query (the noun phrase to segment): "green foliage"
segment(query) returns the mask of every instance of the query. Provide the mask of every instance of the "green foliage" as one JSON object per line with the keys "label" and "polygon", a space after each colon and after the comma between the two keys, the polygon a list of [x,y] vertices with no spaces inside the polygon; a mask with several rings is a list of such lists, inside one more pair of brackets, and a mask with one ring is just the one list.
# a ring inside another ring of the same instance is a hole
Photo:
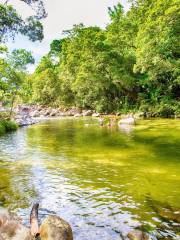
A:
{"label": "green foliage", "polygon": [[62,47],[63,43],[67,40],[65,39],[58,39],[60,40],[56,39],[55,40],[54,39],[50,45],[50,55],[60,56],[58,55],[60,54],[62,50]]}
{"label": "green foliage", "polygon": [[1,119],[5,120],[9,120],[9,112],[5,111],[0,111],[0,120],[3,120]]}
{"label": "green foliage", "polygon": [[25,24],[24,22],[19,31],[19,32],[24,35],[28,37],[32,42],[38,41],[42,41],[42,40],[44,37],[43,30],[43,26],[41,22],[32,16],[31,16],[27,18]]}
{"label": "green foliage", "polygon": [[8,38],[14,38],[16,34],[20,33],[27,36],[32,41],[41,41],[43,38],[43,27],[40,21],[39,20],[47,16],[46,15],[46,14],[43,3],[41,0],[34,0],[28,1],[24,0],[24,2],[31,6],[35,11],[36,15],[35,16],[31,16],[24,20],[18,13],[14,7],[8,4],[8,0],[5,4],[0,3],[0,42],[3,42],[8,40]]}
{"label": "green foliage", "polygon": [[55,103],[60,105],[71,106],[94,109],[100,112],[123,112],[141,110],[152,113],[157,116],[170,116],[179,113],[180,82],[179,73],[179,25],[180,19],[179,12],[179,0],[131,0],[131,7],[128,12],[124,12],[122,5],[119,4],[113,8],[109,8],[109,13],[111,22],[104,31],[97,27],[84,27],[83,24],[75,25],[72,30],[65,31],[65,38],[59,40],[55,40],[50,44],[51,49],[48,55],[43,57],[32,78],[33,101],[51,105]]}
{"label": "green foliage", "polygon": [[0,119],[0,135],[4,134],[4,133],[17,130],[18,127],[16,123],[12,121],[6,120],[4,120]]}
{"label": "green foliage", "polygon": [[23,49],[14,50],[12,53],[8,53],[6,48],[4,51],[3,48],[1,49],[7,54],[3,54],[3,55],[0,59],[0,100],[6,102],[11,108],[11,110],[18,95],[21,95],[21,97],[27,94],[25,86],[27,86],[27,84],[25,84],[26,77],[26,73],[25,71],[28,64],[30,64],[34,63],[34,59],[31,54],[31,53]]}
{"label": "green foliage", "polygon": [[8,62],[11,66],[12,67],[17,70],[22,71],[26,70],[27,69],[27,65],[30,64],[34,64],[35,62],[34,58],[33,57],[31,52],[27,51],[24,49],[16,49],[14,50],[13,50],[11,54],[9,54],[8,58]]}
{"label": "green foliage", "polygon": [[60,90],[60,81],[58,80],[56,67],[55,66],[49,56],[44,56],[41,61],[35,72],[31,77],[33,80],[32,84],[33,90],[33,92],[32,97],[33,101],[48,105],[49,104],[54,104],[58,101]]}
{"label": "green foliage", "polygon": [[21,17],[20,17],[16,11],[12,6],[8,6],[6,5],[0,4],[0,42],[4,41],[5,40],[9,37],[14,37],[14,36],[19,29],[21,25],[22,21]]}
{"label": "green foliage", "polygon": [[177,0],[171,0],[167,1],[153,1],[151,5],[146,10],[146,21],[142,25],[144,26],[140,28],[136,40],[137,49],[136,52],[136,57],[137,61],[134,70],[143,73],[148,73],[147,77],[143,83],[143,87],[145,87],[147,92],[153,93],[152,101],[155,93],[157,95],[154,101],[158,102],[165,98],[176,99],[178,98],[179,86],[179,82],[178,78],[179,74],[179,58],[180,54],[178,45],[179,39],[179,24],[180,20],[179,11],[179,5]]}
{"label": "green foliage", "polygon": [[[23,49],[16,49],[9,53],[6,46],[0,45],[0,100],[5,102],[11,106],[11,110],[18,94],[23,99],[30,95],[27,88],[28,84],[25,83],[27,66],[30,64],[34,64],[35,61],[31,53]],[[8,0],[4,4],[0,3],[0,43],[5,42],[10,38],[14,38],[18,33],[28,36],[31,41],[41,41],[43,38],[43,27],[40,21],[41,19],[46,17],[46,13],[43,2],[42,0],[21,0],[30,6],[35,12],[35,16],[31,16],[26,19],[22,19],[22,18],[13,6],[9,5]]]}

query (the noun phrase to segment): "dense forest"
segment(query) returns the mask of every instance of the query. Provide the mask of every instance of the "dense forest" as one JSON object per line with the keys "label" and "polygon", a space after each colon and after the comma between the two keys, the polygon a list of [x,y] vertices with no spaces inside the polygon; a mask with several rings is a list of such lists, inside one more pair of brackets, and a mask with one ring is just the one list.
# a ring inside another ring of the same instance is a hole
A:
{"label": "dense forest", "polygon": [[[17,49],[10,53],[5,46],[6,38],[13,37],[18,33],[26,35],[33,41],[43,40],[43,28],[40,20],[46,16],[46,14],[42,1],[36,7],[34,17],[29,17],[26,21],[22,20],[14,8],[8,4],[0,4],[1,19],[0,24],[0,54],[0,99],[6,103],[12,103],[17,102],[31,104],[39,104],[57,107],[61,106],[66,107],[74,106],[85,109],[92,109],[98,112],[114,113],[119,112],[138,111],[149,112],[154,116],[168,116],[180,114],[180,104],[179,100],[180,96],[179,60],[180,52],[179,44],[180,22],[180,0],[131,0],[131,7],[126,13],[120,3],[113,8],[108,9],[111,21],[104,30],[96,26],[87,27],[82,24],[76,25],[71,29],[64,31],[63,38],[54,40],[50,45],[50,50],[48,54],[43,56],[33,74],[27,74],[27,68],[28,64],[34,64],[34,59],[31,53],[23,49]],[[25,1],[29,5],[34,4],[35,0]]]}

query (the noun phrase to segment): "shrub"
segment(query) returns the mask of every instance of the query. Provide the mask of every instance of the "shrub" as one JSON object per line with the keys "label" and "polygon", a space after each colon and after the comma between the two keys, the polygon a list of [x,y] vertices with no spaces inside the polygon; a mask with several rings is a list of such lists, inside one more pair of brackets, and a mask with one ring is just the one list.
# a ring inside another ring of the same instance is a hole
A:
{"label": "shrub", "polygon": [[0,135],[4,134],[4,133],[17,130],[18,127],[16,123],[12,121],[6,120],[0,120]]}
{"label": "shrub", "polygon": [[5,121],[5,127],[7,132],[12,131],[18,130],[17,129],[18,127],[16,123],[12,121]]}
{"label": "shrub", "polygon": [[0,123],[0,135],[4,134],[6,131],[6,129],[4,124],[1,120]]}

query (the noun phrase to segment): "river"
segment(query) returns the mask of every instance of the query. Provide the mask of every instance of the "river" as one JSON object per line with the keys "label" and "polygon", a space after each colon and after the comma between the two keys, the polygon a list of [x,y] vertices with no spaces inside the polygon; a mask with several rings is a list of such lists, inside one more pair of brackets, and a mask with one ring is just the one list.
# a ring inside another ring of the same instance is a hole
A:
{"label": "river", "polygon": [[40,218],[42,219],[49,214],[57,214],[67,220],[72,226],[75,240],[117,240],[126,235],[132,229],[136,228],[150,233],[153,239],[180,239],[180,121],[167,119],[147,120],[140,120],[136,126],[126,126],[110,128],[98,126],[97,121],[90,118],[81,119],[66,118],[57,120],[48,120],[32,126],[22,128],[15,132],[0,137],[0,206],[9,208],[24,219],[24,223],[28,224],[29,215],[31,204],[37,200],[40,204]]}

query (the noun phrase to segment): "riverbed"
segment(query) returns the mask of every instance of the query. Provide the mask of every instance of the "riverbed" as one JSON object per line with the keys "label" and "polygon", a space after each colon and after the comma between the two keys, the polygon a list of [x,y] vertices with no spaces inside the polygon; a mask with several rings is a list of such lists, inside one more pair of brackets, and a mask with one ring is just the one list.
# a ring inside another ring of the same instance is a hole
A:
{"label": "riverbed", "polygon": [[67,220],[72,226],[75,240],[118,240],[126,236],[128,232],[136,228],[150,233],[153,239],[180,239],[180,121],[171,119],[139,120],[136,126],[106,127],[100,127],[97,121],[91,118],[64,118],[53,120],[47,120],[32,126],[21,128],[16,132],[5,135],[0,138],[0,206],[7,207],[23,218],[25,224],[28,224],[30,207],[32,203],[38,201],[40,205],[40,218],[42,219],[49,214],[56,214]]}

